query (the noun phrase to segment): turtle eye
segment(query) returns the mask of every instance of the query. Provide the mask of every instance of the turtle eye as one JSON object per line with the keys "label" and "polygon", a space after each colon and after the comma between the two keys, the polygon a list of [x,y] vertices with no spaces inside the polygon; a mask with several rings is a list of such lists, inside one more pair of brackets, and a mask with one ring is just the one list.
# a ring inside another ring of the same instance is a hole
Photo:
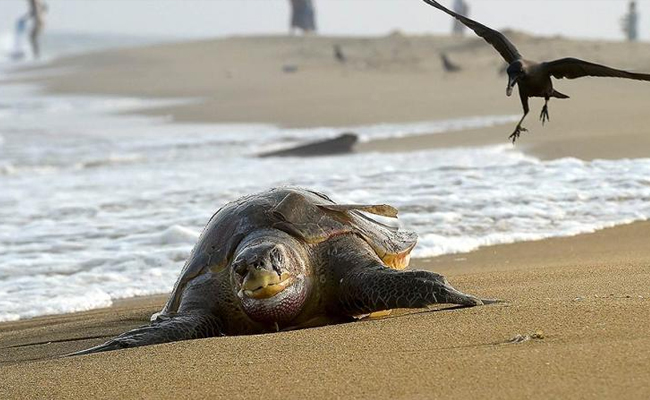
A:
{"label": "turtle eye", "polygon": [[243,278],[246,274],[248,269],[246,263],[240,261],[236,261],[233,265],[234,272]]}

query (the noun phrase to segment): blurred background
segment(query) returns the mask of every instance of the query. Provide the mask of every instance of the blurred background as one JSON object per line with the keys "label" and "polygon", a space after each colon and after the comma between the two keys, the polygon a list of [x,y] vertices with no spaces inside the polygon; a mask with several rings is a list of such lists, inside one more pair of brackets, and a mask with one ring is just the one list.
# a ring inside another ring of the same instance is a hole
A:
{"label": "blurred background", "polygon": [[[127,1],[101,0],[51,0],[48,18],[48,32],[53,33],[117,34],[136,36],[153,36],[170,38],[206,37],[249,34],[286,34],[289,15],[289,2],[285,0],[138,0]],[[619,21],[628,8],[627,0],[482,0],[470,2],[472,15],[481,16],[481,22],[497,28],[508,28],[545,36],[560,35],[571,37],[615,40],[624,38]],[[384,35],[396,30],[410,34],[447,33],[451,22],[448,17],[438,12],[424,12],[420,0],[315,0],[319,32],[325,35]],[[24,12],[26,0],[2,0],[0,15],[0,32],[4,34],[11,31],[16,18]],[[638,6],[640,15],[644,16],[640,23],[640,38],[647,41],[650,37],[650,1],[640,0]]]}

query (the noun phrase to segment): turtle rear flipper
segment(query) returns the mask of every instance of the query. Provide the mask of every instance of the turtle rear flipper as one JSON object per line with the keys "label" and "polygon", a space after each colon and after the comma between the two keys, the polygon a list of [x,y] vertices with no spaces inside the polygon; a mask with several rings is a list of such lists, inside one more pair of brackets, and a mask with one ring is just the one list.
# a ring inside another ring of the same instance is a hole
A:
{"label": "turtle rear flipper", "polygon": [[202,313],[185,313],[161,320],[150,325],[134,329],[123,334],[103,344],[84,350],[67,355],[70,356],[84,355],[102,352],[177,341],[204,338],[218,336],[222,336],[221,324],[215,317]]}
{"label": "turtle rear flipper", "polygon": [[394,207],[385,204],[377,205],[348,204],[341,204],[343,205],[335,204],[327,204],[323,205],[318,205],[318,207],[332,211],[340,212],[357,211],[361,211],[376,215],[385,217],[390,218],[397,218],[398,214],[398,210]]}

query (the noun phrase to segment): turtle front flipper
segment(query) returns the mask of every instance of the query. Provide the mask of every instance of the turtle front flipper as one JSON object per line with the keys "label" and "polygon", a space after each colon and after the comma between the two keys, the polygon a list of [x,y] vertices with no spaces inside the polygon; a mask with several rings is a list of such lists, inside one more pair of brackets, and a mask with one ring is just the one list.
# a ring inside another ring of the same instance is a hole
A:
{"label": "turtle front flipper", "polygon": [[135,347],[178,341],[211,337],[223,335],[219,320],[213,316],[202,313],[186,313],[177,315],[168,319],[161,320],[150,325],[134,329],[123,334],[103,344],[68,355],[70,356],[83,355]]}
{"label": "turtle front flipper", "polygon": [[458,304],[465,306],[477,306],[485,304],[482,300],[474,296],[463,293],[452,287],[443,276],[427,271],[399,271],[388,268],[380,264],[353,269],[342,280],[340,284],[339,301],[345,312],[355,315],[373,313],[380,311],[398,308],[423,308],[433,304],[440,303]]}
{"label": "turtle front flipper", "polygon": [[476,306],[494,302],[490,300],[484,301],[474,296],[462,293],[450,285],[444,276],[428,271],[416,270],[401,271],[388,267],[361,237],[348,236],[338,238],[332,241],[328,250],[328,262],[335,272],[338,307],[348,315],[355,316],[398,308],[423,308],[433,304],[442,303],[456,304],[466,306]]}

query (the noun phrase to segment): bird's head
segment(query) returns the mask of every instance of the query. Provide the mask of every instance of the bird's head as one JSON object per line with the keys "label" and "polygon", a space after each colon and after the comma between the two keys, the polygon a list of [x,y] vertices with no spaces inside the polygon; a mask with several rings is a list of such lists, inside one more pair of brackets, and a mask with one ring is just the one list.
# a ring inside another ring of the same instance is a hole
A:
{"label": "bird's head", "polygon": [[511,96],[514,86],[526,75],[523,64],[519,59],[508,66],[507,73],[509,78],[506,92],[507,96]]}

